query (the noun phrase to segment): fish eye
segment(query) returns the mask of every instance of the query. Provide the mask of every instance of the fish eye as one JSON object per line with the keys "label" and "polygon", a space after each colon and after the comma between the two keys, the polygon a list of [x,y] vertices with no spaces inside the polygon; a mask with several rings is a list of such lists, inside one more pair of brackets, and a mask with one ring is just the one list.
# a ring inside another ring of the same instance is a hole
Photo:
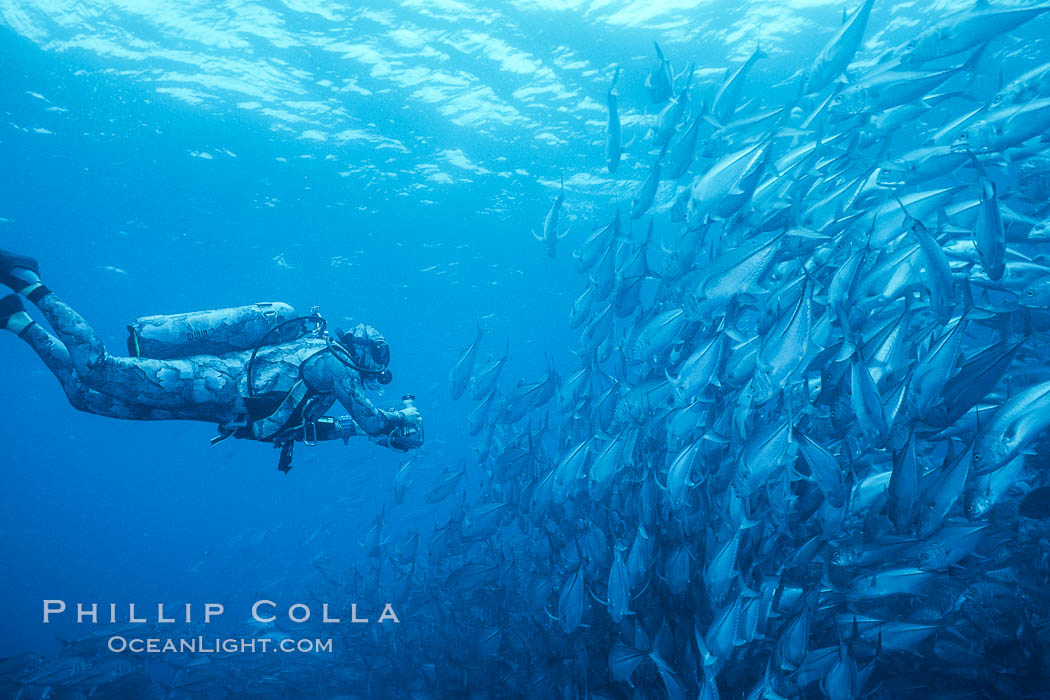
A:
{"label": "fish eye", "polygon": [[959,138],[963,140],[967,140],[968,138],[968,132],[964,131],[960,133]]}
{"label": "fish eye", "polygon": [[923,552],[919,557],[923,560],[928,560],[930,557],[929,553]]}
{"label": "fish eye", "polygon": [[1027,290],[1025,295],[1030,297],[1035,295],[1033,290]]}

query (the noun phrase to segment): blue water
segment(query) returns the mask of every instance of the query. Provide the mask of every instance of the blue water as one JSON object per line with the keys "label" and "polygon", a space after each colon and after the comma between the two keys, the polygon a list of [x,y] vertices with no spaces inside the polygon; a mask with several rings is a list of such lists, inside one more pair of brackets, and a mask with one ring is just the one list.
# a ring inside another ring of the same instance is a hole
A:
{"label": "blue water", "polygon": [[[42,601],[226,603],[225,629],[246,620],[249,602],[263,598],[288,603],[330,600],[317,564],[379,577],[363,585],[374,600],[401,585],[411,592],[399,625],[344,633],[341,664],[372,648],[398,671],[380,665],[346,693],[392,696],[433,685],[433,695],[453,694],[450,671],[435,685],[422,663],[462,663],[464,683],[480,697],[493,697],[572,660],[578,670],[533,686],[540,697],[562,687],[567,697],[586,697],[586,664],[604,670],[609,649],[582,629],[568,636],[547,619],[558,599],[532,606],[521,587],[486,596],[470,633],[456,628],[453,595],[442,592],[451,563],[428,561],[424,554],[433,527],[460,514],[460,495],[429,504],[425,495],[445,469],[466,466],[461,492],[476,500],[492,467],[479,464],[465,425],[473,402],[449,398],[448,372],[481,323],[487,335],[478,361],[499,357],[509,339],[511,361],[500,384],[541,380],[550,360],[565,379],[579,367],[567,313],[587,281],[575,271],[570,253],[586,234],[638,188],[653,158],[643,144],[653,112],[642,86],[657,38],[679,72],[692,59],[701,89],[713,95],[726,67],[747,57],[758,40],[770,57],[753,71],[743,97],[772,107],[794,97],[796,76],[839,23],[841,3],[575,2],[328,4],[300,2],[183,5],[79,3],[62,6],[6,0],[0,4],[0,246],[37,257],[45,280],[97,328],[112,353],[123,351],[126,325],[139,316],[282,300],[304,312],[315,305],[338,326],[351,319],[379,327],[391,344],[394,381],[375,402],[393,408],[410,392],[425,416],[427,442],[412,463],[414,482],[400,505],[393,498],[393,475],[409,458],[361,440],[298,448],[292,472],[280,474],[272,446],[231,440],[212,448],[208,424],[117,421],[76,412],[28,345],[0,336],[0,563],[0,658],[30,651],[52,657],[85,630],[68,619],[41,624]],[[919,29],[931,14],[948,14],[966,3],[876,3],[860,59],[866,64]],[[992,45],[1009,77],[1047,59],[1044,17]],[[605,90],[614,64],[624,66],[619,100],[628,150],[616,176],[604,169]],[[368,557],[361,542],[378,515],[391,548],[414,530],[422,534],[419,560],[407,583],[387,556]],[[518,681],[502,688],[503,666],[449,653],[483,626],[503,629],[501,653]],[[563,175],[567,193],[563,219],[574,226],[552,261],[535,238]],[[497,565],[522,552],[524,534],[509,517],[503,532],[468,556]],[[557,547],[558,564],[518,581],[563,578],[574,557]],[[638,697],[660,697],[665,688],[652,668],[639,676]],[[545,526],[568,541],[577,519],[562,513]],[[996,70],[987,68],[972,91],[987,99],[996,89]],[[331,683],[302,687],[303,696],[335,696]],[[537,426],[557,410],[553,402],[528,417]],[[246,693],[246,679],[233,679],[225,690]],[[497,598],[517,613],[508,627]],[[657,200],[662,212],[674,193],[665,187]],[[734,685],[724,696],[737,697],[750,688]],[[263,659],[251,672],[273,672]],[[153,672],[168,681],[172,668]],[[598,604],[587,615],[606,616]]]}
{"label": "blue water", "polygon": [[[426,416],[429,442],[422,473],[469,455],[462,432],[467,407],[448,401],[445,374],[481,317],[491,333],[515,340],[516,369],[524,375],[543,369],[543,342],[564,332],[564,310],[569,296],[565,266],[550,266],[525,229],[471,211],[476,187],[448,187],[431,207],[333,171],[362,154],[339,153],[339,167],[322,161],[332,150],[269,134],[265,120],[238,122],[155,95],[141,85],[106,78],[88,60],[60,61],[6,31],[3,38],[12,76],[5,90],[8,119],[54,132],[25,134],[9,124],[4,136],[4,241],[11,248],[33,252],[49,282],[94,323],[112,352],[123,351],[126,324],[139,315],[283,300],[304,311],[317,304],[337,324],[348,316],[380,327],[393,347],[395,380],[377,404],[399,405],[401,392],[414,392]],[[306,552],[297,545],[320,525],[335,527],[337,535],[361,531],[388,496],[398,455],[368,444],[330,445],[299,453],[293,478],[277,473],[271,447],[240,442],[208,447],[212,431],[207,425],[120,422],[71,411],[55,381],[27,347],[9,341],[4,349],[5,424],[4,560],[13,563],[5,582],[4,609],[4,652],[48,647],[52,631],[38,625],[40,597],[50,590],[73,599],[189,599],[230,594],[232,574],[247,567],[276,567],[268,577],[286,573],[292,559],[307,562],[320,550],[353,558],[356,548],[333,538]],[[429,522],[434,514],[406,503],[391,523]],[[30,91],[40,91],[70,111],[53,115]],[[251,552],[231,544],[237,538],[263,535]],[[188,155],[198,149],[236,152],[209,160]],[[186,571],[208,555],[197,575]]]}

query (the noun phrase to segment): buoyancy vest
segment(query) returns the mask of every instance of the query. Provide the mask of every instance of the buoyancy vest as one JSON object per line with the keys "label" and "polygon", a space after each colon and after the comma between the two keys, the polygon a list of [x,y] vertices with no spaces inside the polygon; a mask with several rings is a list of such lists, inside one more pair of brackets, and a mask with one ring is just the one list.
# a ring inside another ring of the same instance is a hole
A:
{"label": "buoyancy vest", "polygon": [[[311,359],[330,350],[327,344],[322,347],[310,342],[309,344],[278,346],[282,350],[279,365],[296,365],[296,371],[293,377],[279,367],[274,370],[264,391],[249,395],[246,376],[241,383],[241,395],[245,410],[243,425],[236,436],[261,441],[279,442],[291,438],[309,422],[318,418],[310,409],[313,405],[323,402],[326,406],[332,403],[334,396],[329,392],[320,392],[309,384],[304,376],[304,368]],[[256,376],[256,387],[260,377]]]}

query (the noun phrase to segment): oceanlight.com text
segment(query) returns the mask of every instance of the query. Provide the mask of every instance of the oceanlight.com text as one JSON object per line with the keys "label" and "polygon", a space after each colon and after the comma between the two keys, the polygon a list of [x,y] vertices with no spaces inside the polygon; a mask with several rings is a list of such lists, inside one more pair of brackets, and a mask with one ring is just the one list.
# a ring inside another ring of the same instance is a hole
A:
{"label": "oceanlight.com text", "polygon": [[184,638],[153,638],[127,637],[116,635],[108,638],[107,647],[110,652],[139,654],[146,653],[198,653],[202,654],[269,653],[332,653],[333,649],[332,639],[311,638],[282,638],[276,639],[267,637],[251,638],[227,637],[229,638],[200,636]]}

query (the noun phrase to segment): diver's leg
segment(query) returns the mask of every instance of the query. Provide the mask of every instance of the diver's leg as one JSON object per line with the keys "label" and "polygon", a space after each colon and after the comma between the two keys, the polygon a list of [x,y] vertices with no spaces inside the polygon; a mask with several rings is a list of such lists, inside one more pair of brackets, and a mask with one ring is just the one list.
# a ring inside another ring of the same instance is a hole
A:
{"label": "diver's leg", "polygon": [[198,356],[191,358],[163,360],[114,356],[107,352],[101,339],[94,330],[72,307],[61,300],[55,293],[49,291],[35,302],[68,348],[76,374],[85,385],[130,406],[169,411],[172,417],[213,422],[226,422],[236,415],[239,398],[236,373],[220,357]]}
{"label": "diver's leg", "polygon": [[67,349],[61,342],[38,324],[26,313],[20,298],[15,295],[9,295],[0,299],[0,327],[17,335],[29,344],[55,376],[63,385],[74,380],[73,364]]}
{"label": "diver's leg", "polygon": [[77,312],[51,291],[35,302],[68,348],[76,374],[82,382],[92,389],[131,406],[167,410],[175,417],[196,420],[223,422],[230,420],[236,412],[239,396],[235,372],[220,357],[196,356],[191,358],[162,360],[113,356],[107,352],[99,336]]}
{"label": "diver's leg", "polygon": [[92,368],[105,362],[106,352],[103,343],[92,327],[70,306],[61,300],[41,282],[37,262],[31,258],[0,249],[0,281],[35,304],[43,313],[68,349],[78,371],[87,382]]}
{"label": "diver's leg", "polygon": [[39,286],[27,296],[47,318],[55,332],[68,350],[75,372],[83,383],[96,390],[131,404],[143,404],[163,408],[177,408],[184,403],[179,394],[178,380],[184,378],[192,380],[192,368],[180,367],[171,368],[163,366],[173,363],[110,356],[99,336],[89,323],[71,306],[46,287]]}
{"label": "diver's leg", "polygon": [[4,318],[3,307],[9,303],[6,297],[0,300],[0,327],[15,333],[34,349],[51,372],[59,381],[72,407],[78,410],[106,417],[134,420],[166,420],[192,417],[181,411],[130,403],[97,391],[86,385],[77,376],[68,350],[63,343],[22,311],[23,318],[15,318],[13,323]]}
{"label": "diver's leg", "polygon": [[113,397],[95,391],[83,384],[76,375],[69,352],[62,342],[30,318],[25,312],[18,297],[11,295],[0,300],[0,327],[15,333],[33,349],[60,383],[71,405],[78,410],[109,417],[142,420],[157,420],[171,418],[170,412],[143,406],[136,407],[120,401]]}
{"label": "diver's leg", "polygon": [[130,406],[167,411],[174,417],[192,420],[226,422],[236,415],[239,404],[236,368],[230,368],[221,358],[201,356],[190,359],[163,360],[117,357],[108,354],[101,339],[87,321],[71,306],[40,282],[35,261],[0,250],[0,280],[35,304],[45,316],[69,352],[75,373],[81,382],[90,388]]}
{"label": "diver's leg", "polygon": [[137,417],[131,407],[112,397],[101,394],[89,388],[80,381],[73,368],[73,364],[68,351],[62,343],[37,323],[31,323],[19,336],[31,346],[59,381],[71,405],[77,410],[110,417],[123,418]]}
{"label": "diver's leg", "polygon": [[107,352],[101,339],[88,322],[74,309],[45,287],[41,287],[47,292],[39,296],[31,294],[29,298],[45,316],[55,332],[68,349],[77,372],[89,384],[93,383],[93,377],[102,370],[107,360]]}

